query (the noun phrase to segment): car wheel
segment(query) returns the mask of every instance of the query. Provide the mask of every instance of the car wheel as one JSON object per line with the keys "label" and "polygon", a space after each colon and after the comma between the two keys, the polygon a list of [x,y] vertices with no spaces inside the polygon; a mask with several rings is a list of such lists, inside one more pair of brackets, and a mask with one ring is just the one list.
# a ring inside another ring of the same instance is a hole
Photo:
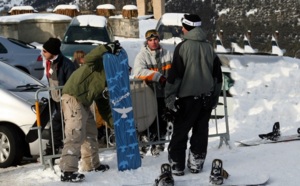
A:
{"label": "car wheel", "polygon": [[5,168],[11,166],[16,165],[20,163],[23,155],[21,144],[21,139],[17,132],[11,127],[7,126],[0,126],[0,168]]}

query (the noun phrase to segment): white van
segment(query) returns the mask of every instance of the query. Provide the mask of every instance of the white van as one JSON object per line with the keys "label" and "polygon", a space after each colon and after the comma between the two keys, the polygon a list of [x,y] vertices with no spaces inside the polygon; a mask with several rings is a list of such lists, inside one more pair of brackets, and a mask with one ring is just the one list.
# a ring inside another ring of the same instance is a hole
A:
{"label": "white van", "polygon": [[114,41],[114,37],[112,29],[108,23],[107,19],[105,17],[96,15],[80,15],[73,18],[69,25],[67,30],[63,38],[61,47],[61,51],[67,58],[72,58],[73,54],[76,50],[82,50],[86,53],[90,52],[94,48],[99,44],[104,44],[109,42]]}
{"label": "white van", "polygon": [[183,34],[182,30],[182,26],[181,19],[183,18],[184,14],[185,13],[166,13],[162,15],[158,22],[156,26],[156,30],[158,31],[160,35],[160,39],[163,40],[174,38],[182,38]]}

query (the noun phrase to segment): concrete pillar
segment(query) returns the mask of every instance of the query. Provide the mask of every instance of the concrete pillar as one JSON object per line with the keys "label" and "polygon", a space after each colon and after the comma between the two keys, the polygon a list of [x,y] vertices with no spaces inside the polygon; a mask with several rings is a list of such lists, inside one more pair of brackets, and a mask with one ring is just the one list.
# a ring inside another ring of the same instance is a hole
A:
{"label": "concrete pillar", "polygon": [[146,6],[147,0],[136,0],[137,5],[138,9],[138,16],[141,16],[146,15]]}
{"label": "concrete pillar", "polygon": [[157,21],[165,12],[165,0],[153,0],[153,9],[154,17]]}

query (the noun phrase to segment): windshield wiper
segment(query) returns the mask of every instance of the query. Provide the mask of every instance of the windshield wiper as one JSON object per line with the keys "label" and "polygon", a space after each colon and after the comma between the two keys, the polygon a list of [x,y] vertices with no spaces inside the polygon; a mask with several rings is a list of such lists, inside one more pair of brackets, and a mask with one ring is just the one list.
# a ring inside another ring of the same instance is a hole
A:
{"label": "windshield wiper", "polygon": [[26,88],[23,90],[28,90],[33,89],[42,88],[45,86],[38,84],[27,84],[23,85],[20,85],[16,87],[17,89],[20,88]]}

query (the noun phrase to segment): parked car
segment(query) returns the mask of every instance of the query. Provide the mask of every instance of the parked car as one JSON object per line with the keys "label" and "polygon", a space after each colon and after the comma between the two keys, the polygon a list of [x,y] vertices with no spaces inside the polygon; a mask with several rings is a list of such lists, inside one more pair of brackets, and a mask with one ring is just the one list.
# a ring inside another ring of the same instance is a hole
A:
{"label": "parked car", "polygon": [[[12,66],[0,61],[0,110],[0,168],[3,168],[19,164],[23,157],[31,157],[35,155],[39,155],[39,145],[38,140],[29,144],[25,141],[25,137],[33,124],[36,120],[35,107],[34,108],[35,100],[35,94],[38,89],[47,87],[35,78],[20,70]],[[41,92],[40,97],[48,97],[48,92]],[[46,144],[47,140],[41,140]]]}
{"label": "parked car", "polygon": [[92,15],[80,15],[73,18],[69,25],[67,30],[63,38],[61,47],[61,51],[66,57],[73,58],[73,53],[77,50],[82,50],[87,53],[97,46],[96,45],[110,42],[114,40],[113,32],[111,27],[108,23],[106,18],[102,16]]}
{"label": "parked car", "polygon": [[159,32],[161,40],[175,38],[182,38],[183,34],[182,29],[182,25],[181,20],[183,17],[184,13],[166,13],[162,15],[158,22],[156,26],[156,30]]}
{"label": "parked car", "polygon": [[35,47],[35,46],[16,39],[11,38],[7,38],[0,36],[0,59],[1,61],[9,64],[16,67],[29,74],[39,79],[42,79],[44,73],[43,60],[42,56],[41,55],[41,51]]}

